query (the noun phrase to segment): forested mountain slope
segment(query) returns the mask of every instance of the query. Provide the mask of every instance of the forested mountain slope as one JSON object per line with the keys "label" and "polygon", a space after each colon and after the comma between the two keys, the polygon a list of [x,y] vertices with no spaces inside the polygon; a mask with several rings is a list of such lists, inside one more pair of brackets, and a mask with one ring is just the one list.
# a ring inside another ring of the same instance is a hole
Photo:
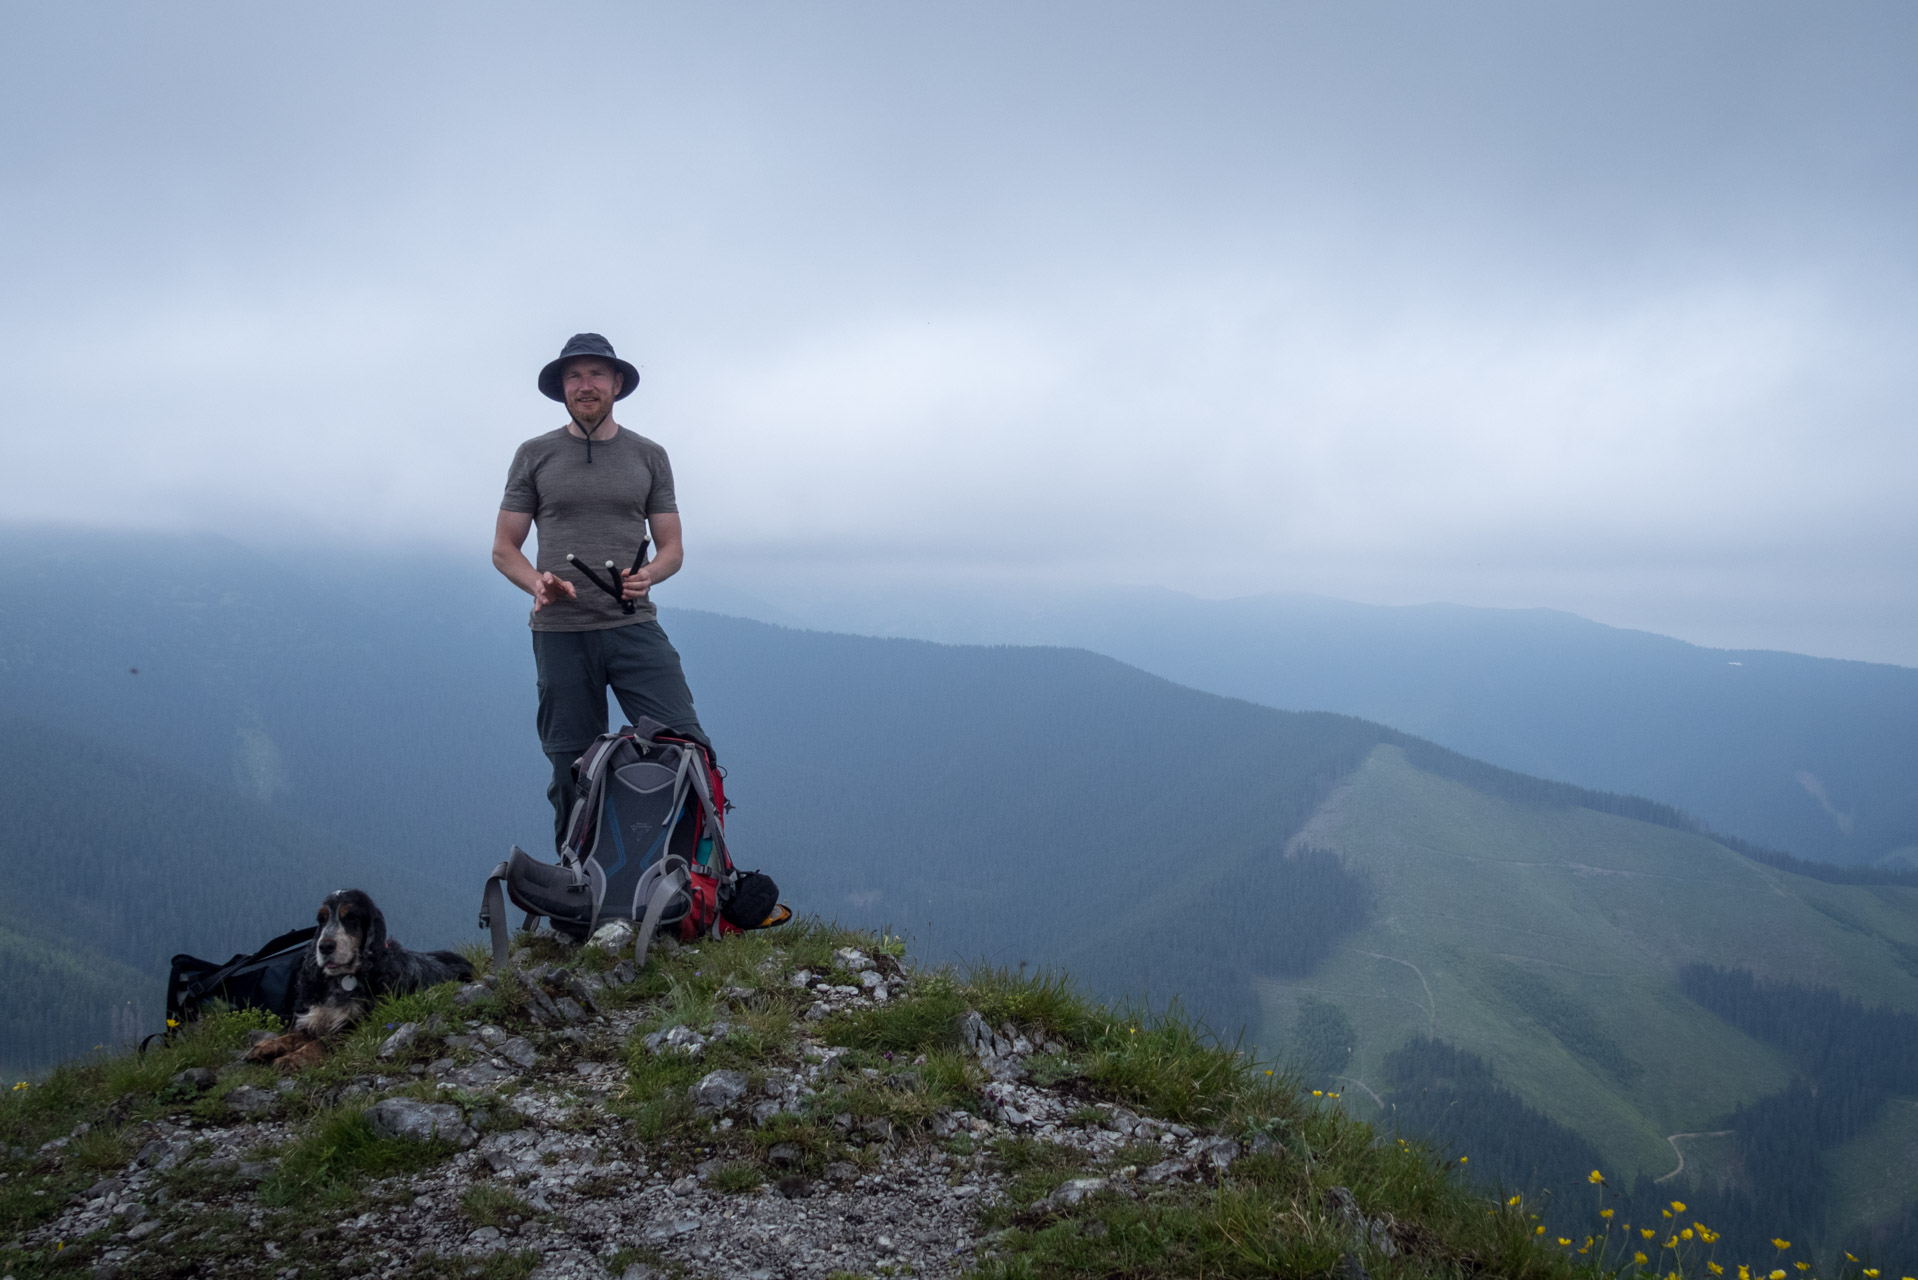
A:
{"label": "forested mountain slope", "polygon": [[1918,769],[1918,669],[1768,651],[1714,649],[1544,609],[1495,609],[1436,604],[1388,608],[1319,597],[1270,595],[1212,602],[1158,587],[1021,593],[1013,589],[962,591],[895,585],[883,591],[822,591],[809,582],[748,597],[709,590],[713,609],[795,625],[970,643],[1054,644],[1092,649],[1188,686],[1286,709],[1322,709],[1378,721],[1512,770],[1665,801],[1741,838],[1809,857],[1856,863],[1918,860],[1918,793],[1907,782]]}
{"label": "forested mountain slope", "polygon": [[159,1028],[169,958],[180,951],[219,961],[310,921],[321,896],[347,883],[374,885],[402,940],[466,935],[468,910],[411,871],[377,863],[246,798],[154,760],[137,741],[117,742],[6,715],[0,718],[0,973],[0,1071],[18,1077],[98,1045]]}

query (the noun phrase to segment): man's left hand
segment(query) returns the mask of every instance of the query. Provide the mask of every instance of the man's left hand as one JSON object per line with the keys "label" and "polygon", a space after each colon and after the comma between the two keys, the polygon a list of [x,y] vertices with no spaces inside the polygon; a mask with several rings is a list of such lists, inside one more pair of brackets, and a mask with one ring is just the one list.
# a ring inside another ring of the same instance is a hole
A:
{"label": "man's left hand", "polygon": [[622,598],[629,601],[645,600],[651,585],[650,564],[637,570],[622,570]]}

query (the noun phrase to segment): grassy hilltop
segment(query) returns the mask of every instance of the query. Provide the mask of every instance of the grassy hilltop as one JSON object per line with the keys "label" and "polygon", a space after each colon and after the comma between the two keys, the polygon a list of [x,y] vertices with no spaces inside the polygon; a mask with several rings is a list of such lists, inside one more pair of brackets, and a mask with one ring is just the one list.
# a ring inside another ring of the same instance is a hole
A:
{"label": "grassy hilltop", "polygon": [[[458,992],[451,986],[387,1001],[320,1066],[292,1079],[235,1060],[255,1016],[215,1015],[147,1056],[95,1056],[0,1098],[0,1270],[17,1277],[350,1276],[484,1277],[745,1274],[742,1248],[786,1259],[800,1274],[1042,1276],[1496,1276],[1544,1280],[1638,1272],[1620,1228],[1600,1243],[1545,1238],[1528,1204],[1482,1197],[1450,1162],[1357,1120],[1178,1019],[1098,1006],[1049,977],[903,970],[888,940],[812,923],[665,954],[637,975],[604,952],[528,944],[514,967]],[[900,1187],[949,1218],[959,1204],[958,1249],[915,1254]],[[411,1137],[381,1133],[376,1117],[394,1102],[440,1107],[436,1128]],[[874,1220],[821,1260],[807,1205],[837,1222]],[[860,968],[885,975],[891,999],[859,994]],[[1003,1028],[1017,1044],[968,1042],[968,1025]],[[747,1089],[711,1102],[713,1082],[731,1072]],[[646,1044],[664,1030],[699,1046],[692,1051]],[[688,1207],[711,1226],[709,1236],[678,1224]],[[1685,1250],[1687,1272],[1703,1275],[1704,1246]],[[543,991],[582,993],[571,1011]],[[785,1100],[748,1118],[753,1097]]]}

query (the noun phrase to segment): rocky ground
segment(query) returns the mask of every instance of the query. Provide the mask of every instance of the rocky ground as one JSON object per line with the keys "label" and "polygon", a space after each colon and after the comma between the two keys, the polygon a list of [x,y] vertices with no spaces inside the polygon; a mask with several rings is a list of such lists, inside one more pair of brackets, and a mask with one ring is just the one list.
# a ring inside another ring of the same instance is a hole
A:
{"label": "rocky ground", "polygon": [[[15,1241],[19,1256],[81,1261],[100,1280],[179,1274],[302,1277],[484,1276],[639,1280],[652,1274],[749,1278],[961,1274],[989,1255],[1007,1214],[1041,1215],[1098,1196],[1144,1196],[1157,1188],[1214,1179],[1271,1140],[1197,1132],[1088,1095],[1069,1080],[1042,1083],[1069,1051],[1040,1025],[991,1024],[969,1008],[957,1020],[965,1089],[940,1091],[927,1078],[954,1065],[834,1044],[832,1031],[913,999],[914,980],[889,956],[844,946],[808,967],[777,945],[683,1020],[688,988],[650,984],[617,956],[626,938],[619,929],[568,956],[553,943],[522,953],[513,968],[452,994],[422,1018],[373,1028],[351,1073],[281,1078],[238,1060],[175,1074],[160,1095],[177,1104],[117,1131],[129,1158]],[[1011,1203],[1004,1138],[1058,1148],[1060,1170],[1034,1204]],[[302,1170],[339,1166],[339,1149],[365,1149],[372,1164],[349,1182],[301,1182]],[[55,1162],[92,1124],[43,1145],[37,1157]],[[698,967],[701,948],[684,948],[670,963]]]}

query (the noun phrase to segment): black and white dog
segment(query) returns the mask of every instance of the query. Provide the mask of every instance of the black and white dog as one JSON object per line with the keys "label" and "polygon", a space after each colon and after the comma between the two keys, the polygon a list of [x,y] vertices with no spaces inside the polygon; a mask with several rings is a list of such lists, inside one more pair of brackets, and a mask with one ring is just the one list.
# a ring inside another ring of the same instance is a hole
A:
{"label": "black and white dog", "polygon": [[356,889],[335,891],[322,901],[317,918],[320,929],[295,978],[293,1030],[255,1045],[247,1054],[249,1061],[275,1061],[284,1069],[298,1069],[323,1057],[323,1041],[355,1023],[384,996],[412,992],[446,981],[471,981],[474,970],[464,958],[451,951],[412,952],[389,939],[383,914],[365,892]]}

